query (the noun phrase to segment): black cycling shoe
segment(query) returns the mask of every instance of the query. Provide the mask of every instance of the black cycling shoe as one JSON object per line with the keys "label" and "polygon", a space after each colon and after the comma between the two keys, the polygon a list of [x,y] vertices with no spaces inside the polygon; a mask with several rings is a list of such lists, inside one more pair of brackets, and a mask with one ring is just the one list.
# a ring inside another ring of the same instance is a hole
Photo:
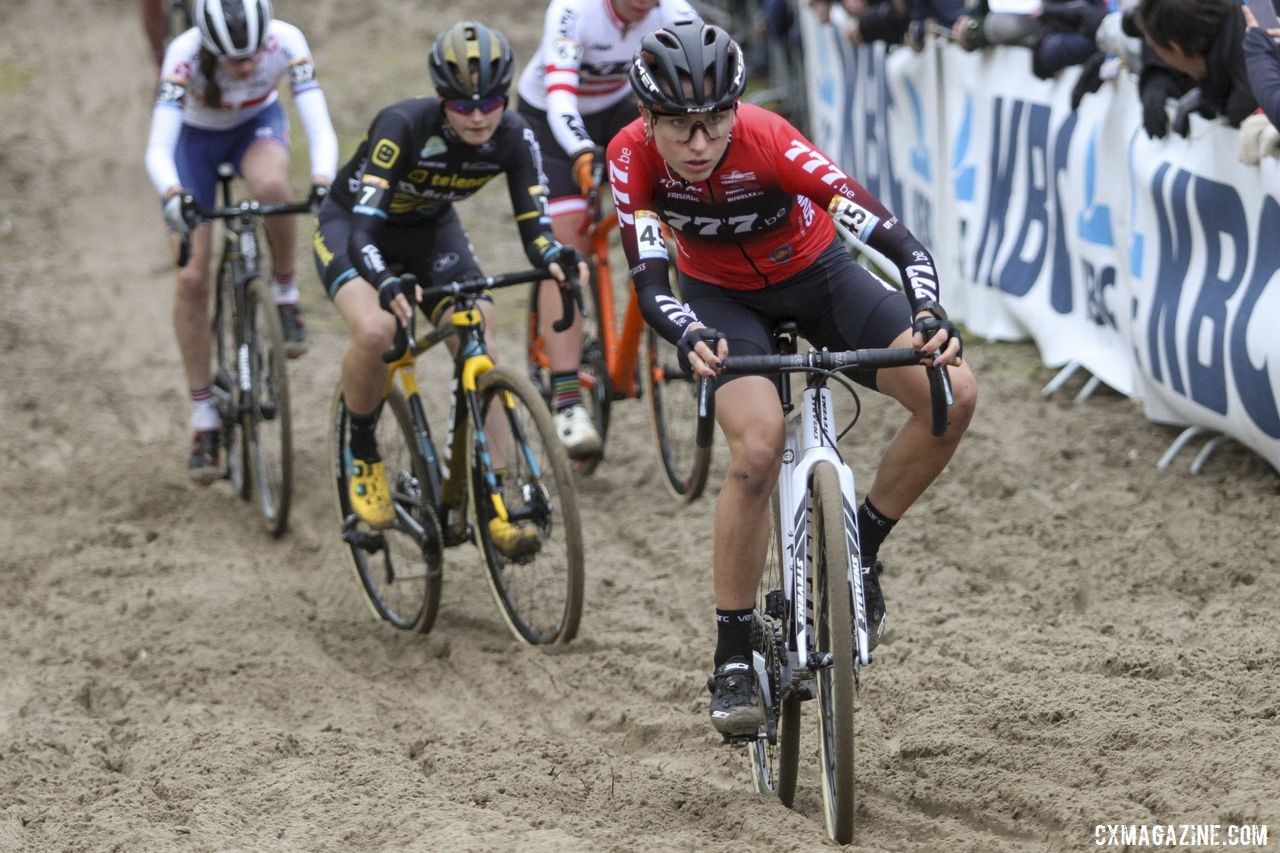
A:
{"label": "black cycling shoe", "polygon": [[307,352],[309,345],[309,338],[307,329],[304,323],[300,305],[296,304],[281,304],[277,306],[280,316],[283,334],[285,354],[289,358],[296,358]]}
{"label": "black cycling shoe", "polygon": [[711,720],[717,731],[727,738],[751,736],[757,733],[764,720],[763,711],[758,693],[756,675],[748,659],[741,657],[734,657],[719,666],[708,680],[707,687],[711,694],[710,707]]}
{"label": "black cycling shoe", "polygon": [[223,475],[220,459],[220,429],[196,431],[193,437],[191,453],[188,463],[188,472],[191,479],[201,485],[208,485]]}
{"label": "black cycling shoe", "polygon": [[884,566],[880,560],[876,560],[864,568],[862,573],[870,649],[874,649],[883,637],[886,624],[886,611],[884,599],[879,580],[879,575],[883,572]]}

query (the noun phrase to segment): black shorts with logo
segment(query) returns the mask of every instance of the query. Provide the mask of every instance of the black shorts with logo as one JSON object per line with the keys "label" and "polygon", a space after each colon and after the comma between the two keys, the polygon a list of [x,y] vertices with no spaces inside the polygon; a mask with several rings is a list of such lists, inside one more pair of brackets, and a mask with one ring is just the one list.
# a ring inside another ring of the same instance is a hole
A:
{"label": "black shorts with logo", "polygon": [[[407,272],[415,275],[423,286],[443,284],[482,275],[475,252],[454,208],[450,208],[438,217],[424,224],[404,225],[386,224],[377,235],[377,245],[390,269],[398,274]],[[352,215],[343,206],[327,201],[319,209],[317,230],[313,239],[313,256],[319,276],[331,300],[345,283],[359,276],[347,253]],[[443,300],[433,305],[423,306],[434,323],[448,300]]]}
{"label": "black shorts with logo", "polygon": [[[855,263],[844,244],[837,238],[808,269],[778,284],[753,291],[732,290],[681,274],[681,296],[702,323],[721,332],[728,339],[730,355],[767,354],[772,353],[771,330],[779,321],[794,320],[801,335],[813,346],[836,351],[889,346],[912,322],[909,299],[904,294]],[[849,377],[871,389],[876,388],[876,371],[872,370],[848,371]],[[731,381],[736,376],[722,376],[717,383]]]}

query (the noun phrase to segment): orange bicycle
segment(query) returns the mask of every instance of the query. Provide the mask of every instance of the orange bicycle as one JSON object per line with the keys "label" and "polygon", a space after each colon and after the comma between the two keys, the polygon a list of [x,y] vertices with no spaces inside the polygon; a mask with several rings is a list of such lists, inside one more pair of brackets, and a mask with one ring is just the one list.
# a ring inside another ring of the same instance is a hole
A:
{"label": "orange bicycle", "polygon": [[[635,291],[627,278],[622,281],[629,293],[619,326],[616,286],[611,271],[611,237],[617,229],[616,211],[603,216],[604,151],[596,149],[596,182],[589,196],[583,227],[590,235],[588,261],[591,273],[583,319],[582,361],[578,372],[585,404],[604,443],[598,456],[574,462],[577,472],[590,475],[604,456],[612,402],[618,400],[641,398],[645,399],[664,480],[671,491],[686,502],[700,497],[707,480],[711,454],[710,447],[699,447],[696,438],[696,383],[679,368],[675,347],[645,325]],[[531,377],[549,402],[551,398],[550,369],[544,348],[536,288],[531,293],[527,342],[528,363]],[[672,289],[679,296],[678,285]]]}

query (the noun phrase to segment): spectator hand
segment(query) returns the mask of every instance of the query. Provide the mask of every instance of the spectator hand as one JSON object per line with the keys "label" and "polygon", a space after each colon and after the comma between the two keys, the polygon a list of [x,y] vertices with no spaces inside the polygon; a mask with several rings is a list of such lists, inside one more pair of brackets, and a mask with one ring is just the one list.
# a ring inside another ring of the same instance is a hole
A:
{"label": "spectator hand", "polygon": [[164,201],[163,212],[166,223],[181,237],[186,237],[190,232],[195,220],[197,212],[196,204],[193,196],[184,189],[178,189],[171,192]]}
{"label": "spectator hand", "polygon": [[1246,118],[1240,125],[1238,143],[1240,161],[1247,165],[1259,165],[1263,157],[1280,157],[1280,132],[1264,115],[1257,113]]}
{"label": "spectator hand", "polygon": [[1101,70],[1106,60],[1106,54],[1098,52],[1082,63],[1080,75],[1071,93],[1071,108],[1073,112],[1077,111],[1084,96],[1098,91],[1102,84]]}
{"label": "spectator hand", "polygon": [[572,165],[572,172],[574,180],[583,196],[587,195],[595,188],[595,159],[594,152],[589,149],[578,154]]}

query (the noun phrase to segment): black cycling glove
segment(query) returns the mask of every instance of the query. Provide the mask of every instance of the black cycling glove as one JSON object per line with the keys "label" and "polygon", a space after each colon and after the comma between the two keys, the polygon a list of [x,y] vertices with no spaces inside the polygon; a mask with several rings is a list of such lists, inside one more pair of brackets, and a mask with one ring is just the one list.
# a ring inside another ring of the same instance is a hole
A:
{"label": "black cycling glove", "polygon": [[724,335],[714,328],[701,326],[687,328],[677,344],[677,350],[678,364],[687,377],[692,374],[689,355],[699,342],[705,342],[714,354],[718,353],[718,342],[724,339]]}
{"label": "black cycling glove", "polygon": [[401,278],[398,276],[389,276],[378,285],[378,290],[379,302],[383,310],[394,314],[392,307],[395,297],[401,293]]}
{"label": "black cycling glove", "polygon": [[912,326],[913,333],[920,333],[927,343],[939,330],[945,330],[948,335],[948,344],[950,339],[955,339],[959,344],[958,356],[963,357],[963,340],[956,326],[950,322],[941,306],[933,302],[926,302],[919,306],[917,313],[925,316],[917,316]]}

